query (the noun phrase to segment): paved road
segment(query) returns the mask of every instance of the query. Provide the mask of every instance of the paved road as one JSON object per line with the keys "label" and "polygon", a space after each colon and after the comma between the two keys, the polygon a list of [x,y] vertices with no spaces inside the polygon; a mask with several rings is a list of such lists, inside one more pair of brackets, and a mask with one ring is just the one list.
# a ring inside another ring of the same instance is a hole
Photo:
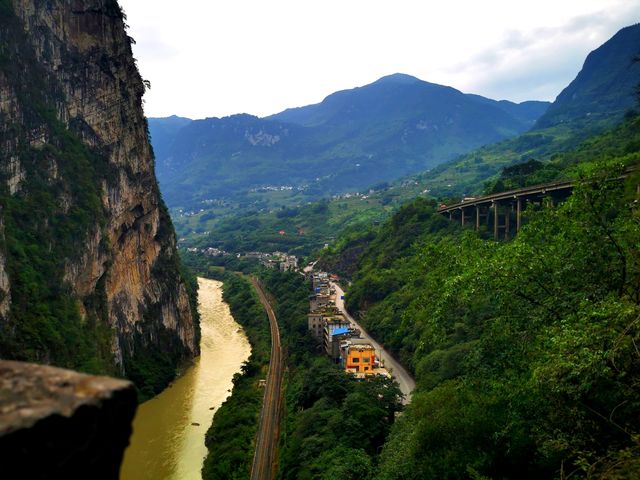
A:
{"label": "paved road", "polygon": [[415,381],[402,365],[389,354],[376,340],[372,338],[364,328],[350,316],[345,307],[342,298],[344,292],[338,284],[332,282],[332,285],[336,292],[336,298],[335,303],[339,310],[342,311],[346,318],[357,326],[361,331],[361,335],[369,341],[379,353],[380,358],[386,368],[398,383],[401,391],[405,396],[403,403],[406,404],[410,403],[413,390],[415,389]]}
{"label": "paved road", "polygon": [[252,276],[251,281],[269,318],[271,334],[271,355],[260,420],[257,434],[255,450],[251,473],[251,480],[270,480],[274,478],[277,464],[277,449],[279,438],[281,411],[281,393],[283,370],[283,363],[277,319],[270,305],[262,287],[256,279]]}

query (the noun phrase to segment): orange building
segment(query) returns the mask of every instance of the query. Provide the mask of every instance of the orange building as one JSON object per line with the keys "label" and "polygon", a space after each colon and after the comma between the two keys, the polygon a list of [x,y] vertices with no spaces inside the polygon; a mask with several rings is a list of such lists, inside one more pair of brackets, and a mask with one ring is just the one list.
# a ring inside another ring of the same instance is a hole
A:
{"label": "orange building", "polygon": [[365,374],[373,373],[376,356],[374,347],[369,344],[357,344],[353,345],[349,345],[346,350],[345,369],[347,372]]}

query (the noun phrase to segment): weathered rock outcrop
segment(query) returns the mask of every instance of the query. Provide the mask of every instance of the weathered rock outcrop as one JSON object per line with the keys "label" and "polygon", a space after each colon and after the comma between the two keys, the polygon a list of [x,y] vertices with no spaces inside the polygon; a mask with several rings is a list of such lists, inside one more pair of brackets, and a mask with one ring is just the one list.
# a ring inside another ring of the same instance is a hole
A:
{"label": "weathered rock outcrop", "polygon": [[5,268],[6,260],[1,247],[4,245],[4,227],[2,219],[2,210],[0,207],[0,318],[4,317],[8,314],[10,305],[10,291],[9,278]]}
{"label": "weathered rock outcrop", "polygon": [[57,368],[19,362],[0,361],[0,460],[3,478],[46,479],[118,479],[121,460],[131,434],[131,424],[136,408],[136,393],[131,383],[106,377],[91,376]]}
{"label": "weathered rock outcrop", "polygon": [[[0,344],[0,356],[61,364],[65,366],[96,369],[94,359],[117,365],[116,371],[129,374],[128,368],[144,350],[176,360],[198,354],[197,333],[185,284],[180,275],[173,228],[159,194],[141,100],[145,87],[133,58],[121,10],[116,0],[0,0],[0,205],[6,206],[0,213],[0,324],[1,334],[12,338]],[[74,363],[73,341],[80,345],[103,341],[107,334],[111,353],[99,349]],[[51,329],[33,332],[43,322],[53,321]],[[111,328],[105,335],[104,323]]]}

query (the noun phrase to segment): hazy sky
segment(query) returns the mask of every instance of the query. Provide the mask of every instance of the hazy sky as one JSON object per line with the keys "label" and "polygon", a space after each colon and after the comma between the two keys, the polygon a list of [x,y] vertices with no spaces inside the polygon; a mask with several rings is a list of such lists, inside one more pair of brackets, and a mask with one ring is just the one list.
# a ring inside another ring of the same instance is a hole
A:
{"label": "hazy sky", "polygon": [[145,95],[145,112],[150,117],[176,114],[193,118],[220,116],[243,112],[264,116],[292,107],[320,102],[325,96],[335,91],[367,84],[382,76],[398,72],[493,98],[520,101],[529,99],[552,100],[577,75],[588,52],[596,48],[622,27],[640,22],[640,0],[180,0],[119,0],[128,17],[129,33],[137,41],[134,50],[143,77],[151,82],[152,89]]}

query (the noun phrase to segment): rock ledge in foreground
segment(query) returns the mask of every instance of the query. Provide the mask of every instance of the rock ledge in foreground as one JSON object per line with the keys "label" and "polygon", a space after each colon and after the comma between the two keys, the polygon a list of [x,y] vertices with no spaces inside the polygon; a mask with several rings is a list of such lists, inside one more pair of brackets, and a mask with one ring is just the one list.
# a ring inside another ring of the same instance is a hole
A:
{"label": "rock ledge in foreground", "polygon": [[71,479],[118,479],[121,461],[132,430],[131,423],[135,413],[137,402],[135,390],[130,382],[106,377],[93,376],[47,366],[11,361],[0,361],[0,471],[3,478],[48,479],[60,478]]}

